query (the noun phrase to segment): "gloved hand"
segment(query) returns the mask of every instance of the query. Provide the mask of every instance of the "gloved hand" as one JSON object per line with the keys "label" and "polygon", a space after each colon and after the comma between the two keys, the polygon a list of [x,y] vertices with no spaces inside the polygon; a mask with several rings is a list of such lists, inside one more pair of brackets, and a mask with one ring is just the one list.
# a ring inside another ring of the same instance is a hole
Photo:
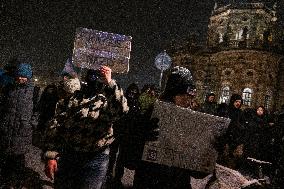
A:
{"label": "gloved hand", "polygon": [[53,159],[49,160],[48,160],[46,165],[45,168],[45,172],[46,176],[52,180],[54,179],[54,175],[57,170],[57,160]]}
{"label": "gloved hand", "polygon": [[147,124],[145,130],[145,140],[148,141],[156,141],[159,137],[160,132],[159,125],[158,126],[159,119],[157,118],[151,118]]}

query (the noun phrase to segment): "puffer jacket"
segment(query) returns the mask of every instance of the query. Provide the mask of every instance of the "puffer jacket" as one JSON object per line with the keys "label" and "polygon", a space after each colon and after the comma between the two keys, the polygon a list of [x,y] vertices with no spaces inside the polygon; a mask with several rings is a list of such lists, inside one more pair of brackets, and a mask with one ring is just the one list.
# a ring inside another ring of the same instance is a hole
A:
{"label": "puffer jacket", "polygon": [[33,101],[34,87],[31,83],[27,83],[29,84],[23,85],[7,86],[2,94],[3,96],[1,104],[0,133],[1,142],[0,147],[0,151],[5,153],[12,154],[22,154],[26,153],[32,143],[32,130],[36,123],[33,116]]}
{"label": "puffer jacket", "polygon": [[[45,158],[54,158],[59,152],[59,154],[63,152],[70,153],[74,152],[75,153],[95,152],[111,144],[114,140],[112,127],[114,122],[118,121],[121,116],[128,111],[127,101],[123,94],[122,89],[118,86],[114,80],[112,80],[109,85],[104,88],[101,92],[90,95],[85,91],[83,90],[75,92],[69,100],[64,102],[67,107],[66,111],[56,111],[60,112],[50,123],[48,131],[46,133],[46,140],[45,138],[46,149]],[[62,105],[58,105],[57,107],[62,107]]]}

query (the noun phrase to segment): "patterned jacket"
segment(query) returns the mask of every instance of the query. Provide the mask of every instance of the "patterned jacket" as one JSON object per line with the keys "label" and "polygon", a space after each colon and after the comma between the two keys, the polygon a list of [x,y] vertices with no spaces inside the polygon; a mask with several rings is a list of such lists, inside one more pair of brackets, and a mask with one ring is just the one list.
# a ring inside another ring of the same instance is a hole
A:
{"label": "patterned jacket", "polygon": [[[128,111],[127,101],[123,94],[122,89],[118,86],[114,80],[112,80],[109,85],[104,87],[99,93],[95,93],[91,95],[87,92],[83,90],[75,92],[69,100],[59,101],[58,108],[62,110],[55,111],[58,113],[55,117],[49,124],[49,128],[46,134],[46,140],[45,140],[47,151],[45,155],[48,158],[52,158],[62,151],[70,153],[75,152],[95,152],[107,146],[113,142],[113,123],[119,120],[122,115]],[[67,105],[67,109],[63,107]]]}

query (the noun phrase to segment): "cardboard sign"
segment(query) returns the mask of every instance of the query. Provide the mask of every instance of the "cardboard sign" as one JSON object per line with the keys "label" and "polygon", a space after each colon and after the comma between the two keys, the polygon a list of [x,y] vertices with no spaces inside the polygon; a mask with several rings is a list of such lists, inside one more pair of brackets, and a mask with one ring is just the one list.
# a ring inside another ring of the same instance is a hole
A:
{"label": "cardboard sign", "polygon": [[76,31],[76,35],[75,39],[72,60],[74,65],[81,68],[94,69],[98,69],[102,66],[109,66],[113,72],[118,73],[124,73],[129,71],[129,63],[131,47],[131,43],[132,37],[123,35],[110,33],[84,28],[78,28]]}
{"label": "cardboard sign", "polygon": [[217,152],[213,146],[216,138],[225,132],[230,122],[230,119],[215,116],[179,107],[171,103],[157,101],[155,104],[154,111],[152,117],[156,117],[159,118],[160,135],[158,140],[156,141],[147,142],[145,146],[142,159],[151,162],[159,164],[197,171],[205,173],[212,173],[215,167],[217,156]]}

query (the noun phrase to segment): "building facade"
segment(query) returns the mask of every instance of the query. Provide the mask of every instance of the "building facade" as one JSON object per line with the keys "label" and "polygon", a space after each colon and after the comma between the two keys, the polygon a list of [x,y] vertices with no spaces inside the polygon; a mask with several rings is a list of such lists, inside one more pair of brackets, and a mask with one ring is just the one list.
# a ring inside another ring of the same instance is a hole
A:
{"label": "building facade", "polygon": [[192,72],[196,82],[198,93],[197,100],[202,103],[207,92],[215,92],[219,103],[226,102],[227,104],[232,93],[242,94],[245,107],[255,107],[259,105],[264,105],[267,109],[272,110],[278,109],[284,102],[284,67],[283,44],[283,33],[278,24],[276,11],[277,5],[269,6],[262,2],[250,2],[248,3],[233,1],[233,3],[219,5],[216,3],[209,20],[207,39],[207,45],[204,47],[197,47],[191,44],[178,50],[172,51],[171,55],[173,60],[174,65],[181,65],[189,68]]}

